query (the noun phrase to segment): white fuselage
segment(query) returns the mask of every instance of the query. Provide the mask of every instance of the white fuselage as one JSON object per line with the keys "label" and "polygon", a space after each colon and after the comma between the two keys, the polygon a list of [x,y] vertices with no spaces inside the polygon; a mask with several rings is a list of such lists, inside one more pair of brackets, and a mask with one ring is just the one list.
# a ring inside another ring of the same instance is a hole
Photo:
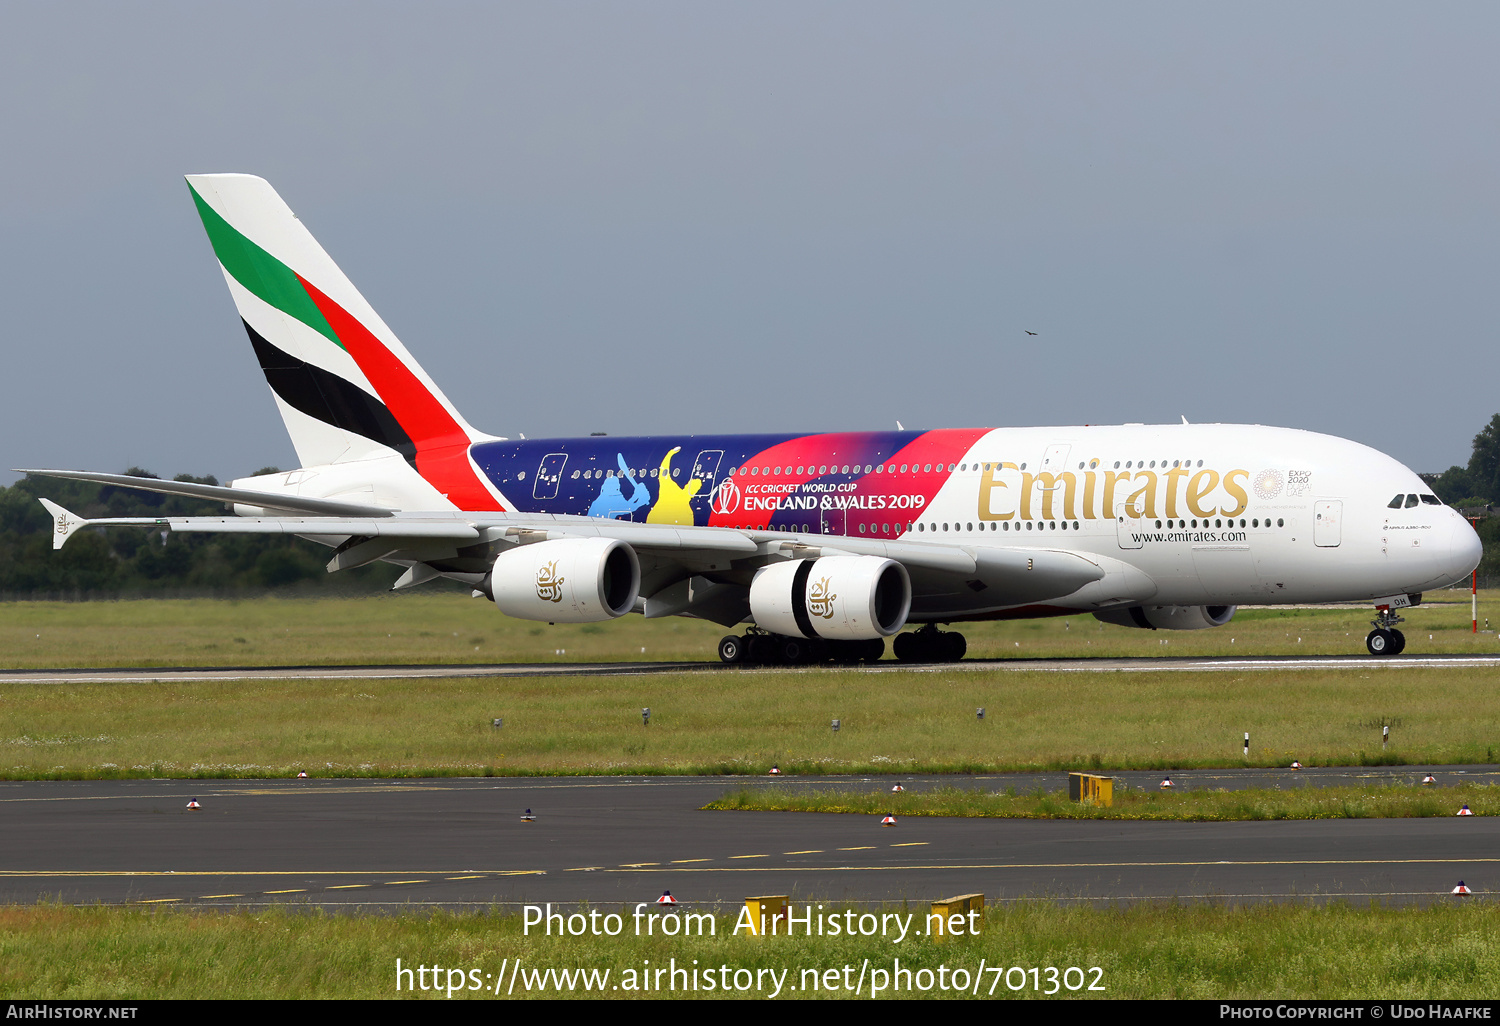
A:
{"label": "white fuselage", "polygon": [[1068,549],[1118,560],[1137,568],[1157,584],[1151,603],[1184,605],[1367,600],[1447,586],[1465,578],[1479,561],[1480,543],[1471,526],[1453,508],[1435,502],[1428,487],[1409,469],[1374,449],[1344,439],[1303,431],[1242,424],[1000,429],[991,431],[974,444],[903,540]]}

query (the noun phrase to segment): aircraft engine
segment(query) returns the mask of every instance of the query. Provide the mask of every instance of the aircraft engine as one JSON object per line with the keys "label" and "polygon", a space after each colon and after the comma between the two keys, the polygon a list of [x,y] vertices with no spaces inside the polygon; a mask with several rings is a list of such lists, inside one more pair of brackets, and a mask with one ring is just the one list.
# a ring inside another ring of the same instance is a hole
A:
{"label": "aircraft engine", "polygon": [[759,572],[750,586],[751,615],[758,626],[775,633],[793,637],[851,640],[872,639],[896,634],[905,623],[911,607],[911,584],[905,568],[896,561],[873,556],[829,556],[772,564]]}
{"label": "aircraft engine", "polygon": [[1222,626],[1230,621],[1237,610],[1236,606],[1168,606],[1137,606],[1093,613],[1095,617],[1103,622],[1132,628],[1179,630],[1196,630]]}
{"label": "aircraft engine", "polygon": [[638,558],[630,546],[618,540],[599,538],[574,538],[526,544],[498,553],[490,574],[490,590],[496,606],[505,614],[523,619],[569,623],[600,621],[619,617],[632,610],[637,598],[641,578]]}

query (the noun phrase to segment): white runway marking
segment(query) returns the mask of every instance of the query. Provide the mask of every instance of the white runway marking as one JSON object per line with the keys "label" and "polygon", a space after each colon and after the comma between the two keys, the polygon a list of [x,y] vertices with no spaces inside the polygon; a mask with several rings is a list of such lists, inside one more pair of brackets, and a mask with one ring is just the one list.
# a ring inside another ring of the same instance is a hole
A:
{"label": "white runway marking", "polygon": [[1074,659],[974,660],[941,664],[908,664],[888,660],[865,666],[729,668],[716,663],[538,664],[423,666],[376,666],[107,669],[46,671],[0,671],[0,683],[27,684],[150,683],[261,680],[391,680],[488,677],[631,675],[690,672],[769,673],[869,672],[875,673],[996,672],[1205,672],[1285,671],[1324,669],[1463,669],[1500,667],[1500,654],[1492,655],[1419,655],[1392,657],[1346,656],[1267,658],[1226,657],[1195,659],[1114,658]]}

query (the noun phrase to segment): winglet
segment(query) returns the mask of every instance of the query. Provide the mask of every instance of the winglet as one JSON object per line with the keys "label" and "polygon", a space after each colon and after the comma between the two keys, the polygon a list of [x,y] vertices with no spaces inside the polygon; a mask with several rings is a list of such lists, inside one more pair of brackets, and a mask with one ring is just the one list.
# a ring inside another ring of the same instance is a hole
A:
{"label": "winglet", "polygon": [[54,520],[53,545],[54,550],[60,550],[71,536],[80,528],[88,525],[89,521],[81,518],[57,504],[45,498],[39,498],[39,502],[44,506]]}

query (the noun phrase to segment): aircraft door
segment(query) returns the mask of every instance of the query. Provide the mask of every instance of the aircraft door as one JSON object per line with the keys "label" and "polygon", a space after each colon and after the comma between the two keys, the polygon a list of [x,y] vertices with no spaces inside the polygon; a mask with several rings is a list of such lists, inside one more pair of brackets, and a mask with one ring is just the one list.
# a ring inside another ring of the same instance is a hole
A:
{"label": "aircraft door", "polygon": [[1315,504],[1315,516],[1314,539],[1316,547],[1338,547],[1341,539],[1341,514],[1342,502],[1338,500],[1318,500]]}
{"label": "aircraft door", "polygon": [[1040,466],[1039,471],[1056,475],[1067,469],[1067,459],[1070,448],[1069,444],[1055,444],[1049,446],[1045,452]]}
{"label": "aircraft door", "polygon": [[543,458],[539,466],[534,483],[533,499],[551,499],[556,497],[564,468],[568,457],[566,453],[550,453]]}
{"label": "aircraft door", "polygon": [[708,511],[711,507],[715,487],[718,481],[718,472],[723,456],[723,450],[702,450],[698,455],[694,463],[690,480],[695,479],[701,482],[700,489],[690,502],[695,514],[695,522],[707,522]]}
{"label": "aircraft door", "polygon": [[827,535],[845,535],[846,519],[846,511],[841,509],[829,508],[820,511],[821,523],[821,533]]}
{"label": "aircraft door", "polygon": [[1116,504],[1115,512],[1118,546],[1123,549],[1142,549],[1142,543],[1140,534],[1142,526],[1142,510],[1139,503],[1135,505],[1122,501]]}

